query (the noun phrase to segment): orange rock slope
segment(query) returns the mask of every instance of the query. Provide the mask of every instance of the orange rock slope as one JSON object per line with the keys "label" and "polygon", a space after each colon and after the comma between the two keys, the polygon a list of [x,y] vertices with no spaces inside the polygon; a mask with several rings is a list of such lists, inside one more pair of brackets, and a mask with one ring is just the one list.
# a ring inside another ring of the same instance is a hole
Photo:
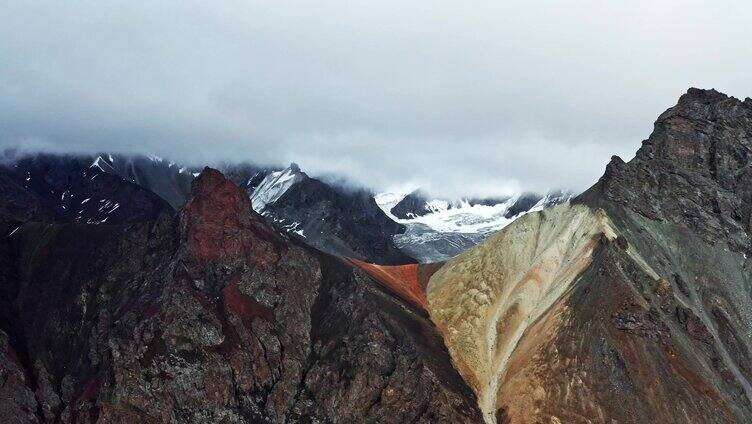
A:
{"label": "orange rock slope", "polygon": [[407,302],[425,312],[428,310],[427,305],[426,288],[429,276],[438,268],[438,265],[422,265],[414,264],[391,266],[373,264],[351,258],[347,258],[347,260],[370,275],[373,278],[396,295]]}

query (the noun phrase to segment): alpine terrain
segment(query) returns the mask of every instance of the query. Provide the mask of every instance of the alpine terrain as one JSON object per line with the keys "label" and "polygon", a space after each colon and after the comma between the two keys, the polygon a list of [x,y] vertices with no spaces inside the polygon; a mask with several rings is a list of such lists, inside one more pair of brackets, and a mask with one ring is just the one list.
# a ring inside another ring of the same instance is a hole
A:
{"label": "alpine terrain", "polygon": [[561,191],[496,199],[439,200],[421,192],[395,194],[348,188],[311,177],[294,164],[284,169],[242,163],[196,169],[149,157],[30,155],[4,159],[0,177],[0,418],[9,423],[585,423],[752,423],[752,98],[742,101],[715,91],[692,88],[656,120],[653,131],[628,163],[614,156],[599,181],[577,196]]}
{"label": "alpine terrain", "polygon": [[405,226],[407,230],[393,236],[396,245],[401,249],[423,263],[441,262],[454,256],[477,244],[524,214],[569,201],[571,193],[559,191],[553,191],[543,196],[532,193],[524,193],[506,198],[468,199],[453,200],[433,199],[419,191],[406,194],[382,193],[376,196],[376,200],[387,215],[397,222]]}

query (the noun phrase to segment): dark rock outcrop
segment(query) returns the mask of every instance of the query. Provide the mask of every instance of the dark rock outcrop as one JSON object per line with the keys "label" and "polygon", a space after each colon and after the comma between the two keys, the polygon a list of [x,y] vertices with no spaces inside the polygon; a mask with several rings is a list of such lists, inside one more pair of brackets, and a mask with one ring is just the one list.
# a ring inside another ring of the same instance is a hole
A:
{"label": "dark rock outcrop", "polygon": [[14,216],[27,215],[27,219],[48,222],[79,222],[92,224],[145,222],[156,219],[161,213],[173,213],[172,208],[162,199],[152,192],[94,165],[89,157],[81,156],[40,155],[22,157],[10,165],[0,167],[0,176],[9,187],[4,189],[0,201],[0,207],[12,208]]}
{"label": "dark rock outcrop", "polygon": [[506,218],[511,218],[519,215],[523,213],[528,211],[536,205],[543,197],[539,195],[531,193],[525,193],[517,198],[513,204],[509,208],[506,212],[505,215]]}
{"label": "dark rock outcrop", "polygon": [[156,157],[149,157],[138,155],[102,154],[94,159],[95,166],[107,173],[115,175],[144,188],[156,194],[167,202],[176,210],[182,207],[190,194],[191,183],[194,177],[188,168],[182,167],[172,162]]}
{"label": "dark rock outcrop", "polygon": [[680,98],[678,104],[660,115],[651,136],[643,142],[634,159],[625,164],[619,157],[613,157],[600,181],[590,190],[581,196],[582,199],[602,197],[651,219],[672,222],[687,227],[710,243],[725,241],[735,250],[750,251],[749,235],[752,231],[752,155],[752,99],[741,101],[713,90],[702,90],[693,88]]}
{"label": "dark rock outcrop", "polygon": [[0,339],[0,352],[4,360],[0,373],[7,376],[0,410],[16,414],[22,422],[480,422],[473,394],[452,367],[441,337],[426,316],[360,270],[342,260],[313,250],[276,232],[252,211],[248,196],[218,172],[207,168],[193,183],[192,196],[178,217],[163,213],[154,221],[116,225],[100,225],[27,223],[5,242],[4,303],[15,305],[0,330],[14,330],[15,336]]}
{"label": "dark rock outcrop", "polygon": [[404,232],[406,227],[391,220],[377,205],[371,192],[366,190],[335,187],[303,174],[302,178],[288,189],[275,201],[266,205],[261,213],[277,226],[299,232],[307,244],[332,254],[378,263],[390,265],[413,263],[415,260],[397,248],[393,240],[393,236]]}
{"label": "dark rock outcrop", "polygon": [[429,214],[433,211],[428,206],[428,199],[424,194],[419,191],[416,191],[408,194],[401,200],[390,210],[391,214],[398,218],[404,219],[408,219]]}

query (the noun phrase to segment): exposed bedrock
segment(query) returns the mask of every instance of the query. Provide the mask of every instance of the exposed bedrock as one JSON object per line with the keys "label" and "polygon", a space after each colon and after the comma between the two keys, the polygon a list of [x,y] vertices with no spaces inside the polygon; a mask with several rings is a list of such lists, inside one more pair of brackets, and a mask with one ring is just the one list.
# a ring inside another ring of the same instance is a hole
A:
{"label": "exposed bedrock", "polygon": [[10,338],[0,327],[0,375],[7,382],[0,390],[0,411],[19,416],[18,422],[273,423],[294,422],[473,423],[481,420],[474,394],[453,368],[440,334],[424,313],[348,262],[297,244],[264,224],[252,209],[248,197],[218,172],[207,168],[193,183],[192,195],[179,216],[164,215],[154,222],[127,225],[25,224],[1,248],[12,252],[4,256],[2,305],[14,305],[11,314],[4,308],[0,325],[17,330]]}

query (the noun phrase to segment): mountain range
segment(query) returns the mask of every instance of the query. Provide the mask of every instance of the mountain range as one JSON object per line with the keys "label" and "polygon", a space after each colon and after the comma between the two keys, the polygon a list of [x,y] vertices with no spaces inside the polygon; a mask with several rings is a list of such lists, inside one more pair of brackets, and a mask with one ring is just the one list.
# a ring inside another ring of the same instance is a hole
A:
{"label": "mountain range", "polygon": [[[417,197],[416,193],[406,194],[396,207],[398,212],[412,198],[431,208],[420,216],[398,218],[383,200],[395,197],[390,193],[373,193],[366,189],[328,183],[309,176],[295,164],[282,168],[255,165],[250,163],[221,163],[217,168],[250,196],[253,210],[262,215],[264,221],[281,231],[302,239],[306,244],[331,254],[382,264],[405,264],[415,262],[439,262],[456,255],[479,242],[523,213],[568,200],[571,195],[559,192],[545,197],[529,193],[507,198],[451,201]],[[132,211],[135,205],[114,194],[107,193],[102,187],[109,185],[132,191],[140,187],[140,195],[151,196],[155,194],[176,211],[182,207],[190,196],[191,181],[200,174],[200,168],[183,165],[155,156],[104,154],[85,155],[18,154],[6,154],[1,168],[6,177],[29,189],[63,220],[83,221],[93,223],[123,220],[108,210],[121,208],[117,214],[140,220],[156,215],[157,211],[149,211],[147,216]]]}
{"label": "mountain range", "polygon": [[294,164],[282,169],[243,163],[193,169],[156,158],[107,154],[70,156],[9,154],[0,172],[0,416],[10,423],[162,422],[291,423],[325,422],[422,423],[752,423],[752,153],[752,98],[742,101],[718,92],[692,88],[658,118],[653,131],[628,163],[614,156],[600,179],[580,195],[559,191],[491,199],[435,199],[424,193],[379,193],[339,186],[309,176]]}

